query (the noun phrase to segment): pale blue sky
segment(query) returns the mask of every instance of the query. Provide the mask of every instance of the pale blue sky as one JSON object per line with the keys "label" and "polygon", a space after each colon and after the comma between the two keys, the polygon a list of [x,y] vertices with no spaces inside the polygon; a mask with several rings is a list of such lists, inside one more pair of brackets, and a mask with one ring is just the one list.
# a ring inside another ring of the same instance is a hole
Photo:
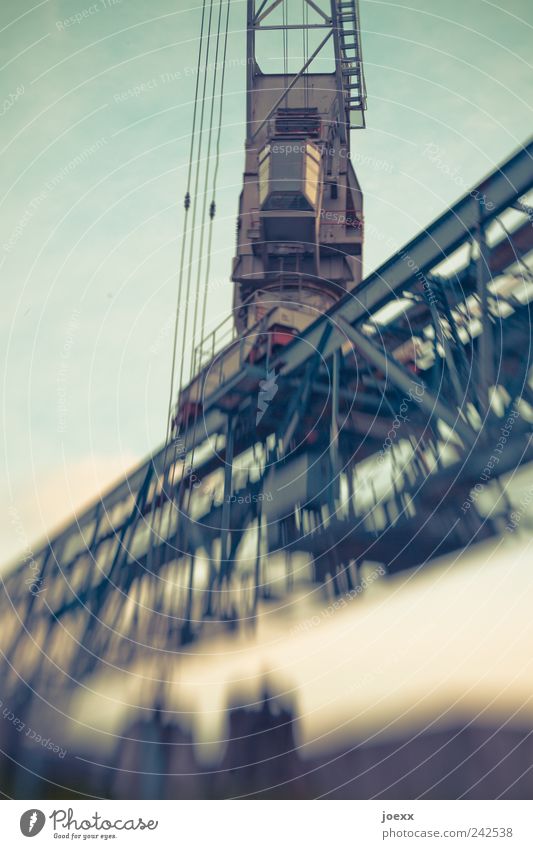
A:
{"label": "pale blue sky", "polygon": [[[146,455],[164,436],[170,366],[168,320],[175,306],[182,204],[194,82],[198,26],[198,2],[122,0],[91,3],[86,0],[3,0],[0,11],[1,229],[0,233],[1,325],[3,473],[0,497],[1,560],[24,546],[125,466]],[[485,0],[387,2],[362,0],[363,45],[369,104],[366,131],[352,134],[356,166],[365,195],[366,273],[390,253],[391,241],[399,246],[531,134],[533,4],[528,0],[508,0],[504,8]],[[234,248],[235,220],[243,166],[244,62],[228,68],[221,175],[208,316],[213,324],[227,316],[231,301],[230,266]],[[233,0],[229,56],[244,59],[245,2]],[[440,165],[423,154],[429,143],[439,145]],[[10,505],[20,514],[24,533],[9,520]],[[84,11],[86,16],[68,26],[63,21]],[[144,83],[146,89],[134,97],[127,92]]]}

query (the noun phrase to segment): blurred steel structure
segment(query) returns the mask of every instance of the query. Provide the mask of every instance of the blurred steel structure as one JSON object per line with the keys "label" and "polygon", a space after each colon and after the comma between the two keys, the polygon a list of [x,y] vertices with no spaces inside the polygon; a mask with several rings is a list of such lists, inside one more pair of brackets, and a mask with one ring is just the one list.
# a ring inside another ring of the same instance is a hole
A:
{"label": "blurred steel structure", "polygon": [[[270,352],[268,371],[276,376],[276,391],[257,424],[258,401],[266,371],[265,360],[256,359],[275,333],[259,325],[251,342],[246,336],[219,352],[192,383],[201,385],[201,416],[179,435],[178,457],[162,448],[118,486],[33,554],[32,592],[28,591],[28,564],[23,563],[4,578],[2,648],[11,668],[8,684],[28,694],[55,678],[81,677],[102,663],[125,663],[140,651],[156,654],[198,636],[211,620],[232,628],[251,622],[262,598],[283,593],[297,579],[322,582],[329,575],[335,585],[357,581],[357,563],[367,559],[380,562],[392,573],[496,532],[495,517],[481,517],[474,502],[463,517],[459,508],[482,477],[506,426],[505,451],[489,464],[491,481],[531,459],[531,279],[522,262],[533,247],[533,228],[522,199],[533,186],[533,142],[508,160],[366,279],[354,294],[350,293],[291,342]],[[309,553],[309,569],[297,576],[279,566],[275,554]],[[486,315],[481,312],[480,276],[488,288]],[[490,361],[481,370],[479,359],[483,334]],[[483,255],[475,250],[481,228],[488,239]],[[158,535],[154,542],[149,525],[154,510]],[[502,233],[497,220],[513,219]],[[401,428],[393,429],[395,417],[402,413]],[[487,275],[480,275],[480,262],[487,264]],[[484,210],[475,197],[485,197]],[[445,274],[445,261],[454,269]]]}
{"label": "blurred steel structure", "polygon": [[308,72],[312,56],[297,75],[265,75],[259,70],[254,44],[279,2],[248,2],[248,9],[248,134],[235,266],[235,338],[218,350],[216,334],[204,339],[196,352],[197,375],[179,393],[171,440],[116,487],[4,576],[1,600],[4,697],[18,717],[58,709],[58,692],[67,696],[99,673],[173,657],[185,644],[209,634],[253,626],[261,605],[290,596],[296,586],[324,585],[329,593],[341,593],[358,586],[360,567],[367,561],[378,562],[390,574],[502,532],[509,507],[500,492],[487,515],[472,493],[532,459],[531,426],[533,419],[531,319],[533,228],[528,195],[533,189],[533,141],[525,145],[361,282],[362,197],[349,157],[349,128],[365,107],[357,5],[334,1],[328,14],[309,1],[327,40],[334,44],[335,67],[331,75]]}

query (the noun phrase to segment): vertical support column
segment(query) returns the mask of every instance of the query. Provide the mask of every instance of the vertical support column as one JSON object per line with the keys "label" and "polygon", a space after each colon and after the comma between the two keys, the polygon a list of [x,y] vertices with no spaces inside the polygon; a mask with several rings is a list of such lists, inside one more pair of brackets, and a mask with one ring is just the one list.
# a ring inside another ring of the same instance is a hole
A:
{"label": "vertical support column", "polygon": [[252,114],[253,94],[255,67],[255,0],[247,0],[247,70],[246,74],[247,80],[247,97],[246,102],[247,118],[247,141],[250,142],[252,138]]}
{"label": "vertical support column", "polygon": [[340,471],[338,438],[339,436],[338,413],[339,409],[339,389],[340,377],[341,351],[339,348],[332,356],[332,404],[330,430],[330,439],[329,450],[331,466],[331,478],[328,495],[329,510],[333,513],[335,509],[334,499],[335,485],[334,481]]}
{"label": "vertical support column", "polygon": [[[458,409],[462,409],[466,399],[466,393],[462,389],[452,350],[448,339],[443,331],[438,310],[435,305],[434,296],[432,296],[431,285],[428,279],[424,277],[424,287],[426,292],[430,293],[427,301],[434,326],[435,332],[435,340],[441,344],[456,402]],[[447,321],[453,320],[450,314]],[[446,295],[443,291],[442,296],[446,299]]]}
{"label": "vertical support column", "polygon": [[259,501],[257,512],[257,537],[256,554],[254,574],[254,587],[253,610],[252,617],[256,616],[260,593],[261,577],[261,550],[262,528],[262,503]]}
{"label": "vertical support column", "polygon": [[192,625],[191,627],[193,609],[194,593],[194,578],[195,556],[194,552],[191,552],[189,556],[189,572],[187,594],[186,607],[181,637],[183,645],[191,642],[193,635]]}
{"label": "vertical support column", "polygon": [[347,114],[346,105],[344,99],[344,86],[341,61],[340,25],[338,17],[337,0],[331,0],[331,14],[332,28],[334,43],[335,67],[337,91],[337,99],[339,115],[339,132],[341,144],[346,145],[349,141],[349,129],[347,126]]}
{"label": "vertical support column", "polygon": [[230,570],[228,561],[231,549],[230,512],[231,508],[232,482],[234,439],[233,417],[228,415],[226,434],[226,446],[224,476],[224,499],[222,509],[221,538],[220,567],[220,574],[222,579],[228,576]]}
{"label": "vertical support column", "polygon": [[338,471],[338,442],[339,430],[338,421],[339,399],[340,365],[341,351],[339,348],[332,356],[332,406],[330,432],[330,451],[332,466],[335,475]]}
{"label": "vertical support column", "polygon": [[352,464],[352,459],[346,468],[346,474],[348,489],[348,514],[349,518],[355,520],[356,516],[356,501],[355,503],[356,495],[356,489],[354,485],[354,480],[355,464]]}
{"label": "vertical support column", "polygon": [[490,252],[486,243],[483,202],[480,198],[478,205],[478,219],[477,240],[479,253],[476,266],[477,278],[477,292],[480,304],[482,332],[479,338],[477,374],[479,397],[482,415],[487,415],[489,408],[489,389],[493,382],[493,359],[492,328],[488,308],[488,284],[490,280],[490,273],[489,260]]}

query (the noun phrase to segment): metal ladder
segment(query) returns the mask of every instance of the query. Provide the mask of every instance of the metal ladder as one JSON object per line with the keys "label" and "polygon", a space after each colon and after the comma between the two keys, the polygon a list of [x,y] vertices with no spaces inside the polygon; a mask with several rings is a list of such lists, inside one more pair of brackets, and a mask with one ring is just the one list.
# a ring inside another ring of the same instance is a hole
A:
{"label": "metal ladder", "polygon": [[337,18],[341,59],[341,69],[346,97],[346,105],[350,115],[350,121],[356,114],[359,123],[351,124],[352,129],[365,127],[364,112],[367,108],[366,97],[366,90],[363,69],[361,47],[359,5],[358,0],[340,0],[337,4]]}

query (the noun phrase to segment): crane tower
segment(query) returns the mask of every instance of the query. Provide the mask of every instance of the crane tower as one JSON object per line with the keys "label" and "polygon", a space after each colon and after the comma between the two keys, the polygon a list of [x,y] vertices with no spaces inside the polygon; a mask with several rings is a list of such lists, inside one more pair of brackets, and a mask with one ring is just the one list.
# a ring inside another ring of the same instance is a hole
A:
{"label": "crane tower", "polygon": [[[280,308],[270,322],[300,330],[361,281],[363,229],[362,194],[350,157],[350,128],[364,127],[365,91],[360,44],[359,10],[357,2],[305,3],[305,13],[295,24],[282,16],[279,2],[266,3],[248,0],[247,53],[247,86],[245,168],[237,228],[237,251],[231,276],[235,284],[234,313],[237,330],[243,332],[252,327],[277,304]],[[261,47],[278,36],[285,46],[284,73],[265,73],[261,66]],[[301,37],[303,45],[300,68],[289,71],[288,39]],[[318,41],[313,49],[309,48],[310,37]]]}

